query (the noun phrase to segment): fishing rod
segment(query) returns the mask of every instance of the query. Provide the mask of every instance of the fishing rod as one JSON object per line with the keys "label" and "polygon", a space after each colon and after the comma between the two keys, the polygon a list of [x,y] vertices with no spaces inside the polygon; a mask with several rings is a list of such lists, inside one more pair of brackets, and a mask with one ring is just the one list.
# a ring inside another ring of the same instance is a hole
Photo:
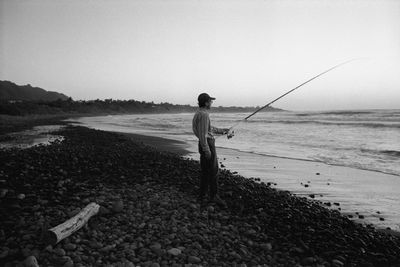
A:
{"label": "fishing rod", "polygon": [[306,84],[319,77],[328,72],[341,66],[349,63],[356,60],[358,60],[361,58],[356,58],[341,63],[334,66],[322,72],[306,81],[292,89],[283,94],[282,95],[263,106],[244,118],[238,121],[232,126],[231,126],[226,134],[227,134],[228,139],[232,137],[234,133],[230,131],[242,122],[247,120],[254,115],[260,111],[266,108],[275,102],[282,98],[301,87]]}

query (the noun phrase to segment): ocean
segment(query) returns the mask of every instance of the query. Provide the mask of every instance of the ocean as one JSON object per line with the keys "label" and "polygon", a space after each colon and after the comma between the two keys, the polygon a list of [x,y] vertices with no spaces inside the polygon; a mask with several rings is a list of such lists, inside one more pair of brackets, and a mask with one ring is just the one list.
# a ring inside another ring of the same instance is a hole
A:
{"label": "ocean", "polygon": [[[303,112],[261,112],[234,128],[235,137],[229,140],[225,137],[219,137],[216,144],[220,147],[262,155],[314,161],[333,165],[337,165],[386,173],[400,176],[400,110],[361,110],[359,111]],[[88,124],[100,126],[104,129],[125,132],[133,132],[165,137],[192,143],[197,141],[192,132],[191,126],[193,114],[187,113],[174,114],[112,115],[107,116],[82,118],[78,121]],[[228,128],[249,114],[241,113],[211,113],[210,116],[213,126]]]}
{"label": "ocean", "polygon": [[[246,177],[258,177],[265,182],[270,182],[277,188],[290,191],[297,195],[308,197],[327,203],[331,202],[330,208],[336,209],[356,220],[360,214],[366,219],[358,220],[362,223],[371,223],[381,228],[389,227],[400,232],[400,110],[350,110],[352,111],[294,112],[287,111],[275,112],[261,112],[234,128],[235,135],[231,140],[222,135],[215,140],[221,166],[237,172]],[[181,113],[179,114],[149,114],[115,115],[75,118],[71,120],[89,127],[103,130],[150,135],[183,141],[190,152],[189,158],[198,159],[197,140],[192,131],[192,113]],[[246,113],[209,113],[213,126],[224,128],[228,128],[249,114]]]}

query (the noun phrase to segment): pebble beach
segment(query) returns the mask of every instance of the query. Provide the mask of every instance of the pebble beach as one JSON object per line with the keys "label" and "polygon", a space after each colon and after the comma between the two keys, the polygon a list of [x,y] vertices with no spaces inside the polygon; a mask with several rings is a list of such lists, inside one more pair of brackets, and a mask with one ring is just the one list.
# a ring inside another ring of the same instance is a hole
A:
{"label": "pebble beach", "polygon": [[[24,149],[13,148],[0,150],[0,202],[0,265],[7,266],[241,266],[400,266],[400,237],[392,233],[379,230],[352,221],[335,210],[327,209],[321,202],[294,195],[287,191],[276,189],[256,178],[246,178],[222,168],[219,174],[220,196],[226,201],[226,206],[219,206],[212,203],[201,204],[196,201],[199,181],[199,163],[195,160],[183,158],[178,149],[169,149],[173,144],[158,149],[144,144],[138,136],[131,136],[74,126],[69,126],[54,133],[64,137],[48,145],[39,145]],[[55,245],[48,245],[42,237],[46,230],[66,221],[92,201],[101,206],[99,214],[91,218],[86,226]]]}

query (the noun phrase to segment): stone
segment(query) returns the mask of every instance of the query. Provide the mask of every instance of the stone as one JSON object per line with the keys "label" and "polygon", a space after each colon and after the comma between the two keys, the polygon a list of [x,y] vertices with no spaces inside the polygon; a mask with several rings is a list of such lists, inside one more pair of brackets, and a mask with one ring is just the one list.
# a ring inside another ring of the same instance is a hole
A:
{"label": "stone", "polygon": [[303,265],[310,265],[315,264],[313,263],[317,260],[313,257],[305,257],[307,258],[303,258],[301,262],[302,262]]}
{"label": "stone", "polygon": [[72,260],[68,260],[64,263],[63,267],[74,267],[74,262]]}
{"label": "stone", "polygon": [[272,247],[271,243],[263,243],[265,244],[260,244],[260,247],[265,250],[269,251],[273,248]]}
{"label": "stone", "polygon": [[339,260],[335,259],[333,260],[332,261],[332,266],[337,267],[345,266],[344,265],[344,263]]}
{"label": "stone", "polygon": [[36,258],[33,256],[29,256],[24,260],[23,265],[25,267],[39,267],[39,265]]}
{"label": "stone", "polygon": [[8,256],[9,252],[9,251],[10,250],[7,249],[3,250],[0,254],[0,259],[6,258]]}
{"label": "stone", "polygon": [[201,259],[195,256],[189,256],[188,258],[188,262],[194,264],[200,263],[201,261]]}
{"label": "stone", "polygon": [[122,200],[116,200],[118,201],[114,201],[112,205],[112,211],[116,213],[118,213],[123,211],[124,205]]}
{"label": "stone", "polygon": [[53,252],[54,253],[58,256],[59,256],[61,257],[66,255],[66,254],[65,250],[61,248],[56,248],[58,249],[54,249]]}
{"label": "stone", "polygon": [[169,254],[175,256],[177,256],[181,254],[182,252],[180,249],[176,248],[172,248],[167,251],[168,253]]}
{"label": "stone", "polygon": [[99,215],[106,215],[111,213],[110,210],[103,206],[100,206],[99,211]]}
{"label": "stone", "polygon": [[64,249],[70,251],[71,251],[75,250],[77,246],[75,244],[71,243],[68,243],[64,245]]}

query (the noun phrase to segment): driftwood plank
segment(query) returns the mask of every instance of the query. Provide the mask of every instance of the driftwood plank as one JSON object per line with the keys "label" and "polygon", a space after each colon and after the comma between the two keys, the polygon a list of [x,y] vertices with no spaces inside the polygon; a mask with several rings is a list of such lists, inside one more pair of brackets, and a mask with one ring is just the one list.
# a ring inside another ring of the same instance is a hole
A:
{"label": "driftwood plank", "polygon": [[48,230],[47,231],[44,236],[44,242],[52,244],[56,244],[65,238],[77,231],[85,225],[89,220],[92,216],[96,215],[99,211],[100,206],[93,202],[89,204],[76,215],[63,223],[59,225]]}

